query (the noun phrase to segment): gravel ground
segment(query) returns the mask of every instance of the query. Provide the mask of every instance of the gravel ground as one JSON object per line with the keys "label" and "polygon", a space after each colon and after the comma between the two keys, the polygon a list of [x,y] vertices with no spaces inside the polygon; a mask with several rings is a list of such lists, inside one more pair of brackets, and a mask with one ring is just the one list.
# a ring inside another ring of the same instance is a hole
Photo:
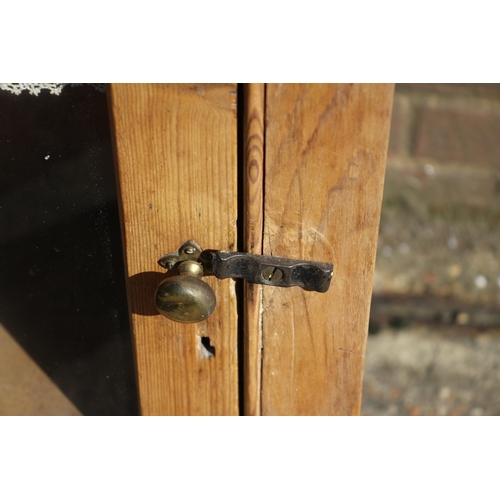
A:
{"label": "gravel ground", "polygon": [[[374,283],[374,294],[385,294],[390,293],[404,295],[449,297],[462,302],[500,308],[500,221],[499,206],[500,180],[490,180],[498,184],[499,193],[489,196],[486,205],[478,209],[455,200],[443,201],[437,206],[437,200],[424,190],[414,193],[411,181],[416,179],[411,171],[388,168],[383,202]],[[465,184],[467,179],[448,179],[447,190],[453,192],[460,183]],[[440,195],[446,200],[450,198],[445,192]]]}
{"label": "gravel ground", "polygon": [[450,165],[433,165],[405,160],[400,164],[388,165],[383,203],[374,283],[370,331],[365,364],[362,415],[500,415],[500,180],[498,170],[483,170]]}
{"label": "gravel ground", "polygon": [[432,328],[424,326],[396,330],[386,328],[368,337],[368,341],[363,392],[362,415],[500,415],[500,329],[485,332],[459,327]]}

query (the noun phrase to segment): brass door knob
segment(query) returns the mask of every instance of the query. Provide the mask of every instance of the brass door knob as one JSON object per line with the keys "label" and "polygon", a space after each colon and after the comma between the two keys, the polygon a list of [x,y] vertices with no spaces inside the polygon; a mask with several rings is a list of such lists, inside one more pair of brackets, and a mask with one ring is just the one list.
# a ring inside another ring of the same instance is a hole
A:
{"label": "brass door knob", "polygon": [[202,321],[208,318],[215,309],[216,299],[213,289],[200,278],[204,276],[215,276],[220,279],[241,278],[253,283],[281,287],[297,286],[309,291],[326,292],[329,288],[333,272],[333,265],[329,263],[297,260],[270,256],[255,255],[238,252],[227,252],[215,250],[203,250],[194,240],[188,240],[176,252],[165,255],[157,262],[168,271],[166,279],[161,282],[156,292],[156,306],[160,313],[168,318],[178,322],[190,323]]}
{"label": "brass door knob", "polygon": [[214,311],[216,304],[216,299],[214,291],[206,282],[202,281],[203,269],[200,263],[193,261],[184,261],[179,264],[178,269],[179,275],[175,275],[168,277],[160,283],[156,292],[156,306],[160,313],[170,319],[178,322],[191,323],[203,321],[209,317]]}

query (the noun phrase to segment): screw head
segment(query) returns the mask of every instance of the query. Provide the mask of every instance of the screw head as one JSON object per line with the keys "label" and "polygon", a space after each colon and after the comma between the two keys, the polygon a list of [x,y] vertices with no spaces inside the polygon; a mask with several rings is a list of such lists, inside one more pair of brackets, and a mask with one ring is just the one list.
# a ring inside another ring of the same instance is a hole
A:
{"label": "screw head", "polygon": [[261,274],[263,278],[267,281],[275,283],[275,282],[279,282],[282,278],[283,276],[283,272],[278,268],[272,267],[268,267],[263,270]]}

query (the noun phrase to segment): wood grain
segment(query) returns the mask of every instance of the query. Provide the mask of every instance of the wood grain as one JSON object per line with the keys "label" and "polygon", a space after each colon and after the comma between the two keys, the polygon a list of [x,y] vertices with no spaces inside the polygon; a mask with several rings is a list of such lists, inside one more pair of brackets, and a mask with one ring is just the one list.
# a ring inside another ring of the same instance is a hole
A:
{"label": "wood grain", "polygon": [[[110,89],[110,106],[114,127],[127,271],[127,289],[133,329],[141,412],[145,415],[235,415],[239,413],[238,398],[237,320],[233,280],[204,279],[214,288],[218,302],[215,312],[207,321],[194,324],[175,323],[157,314],[154,304],[155,288],[162,279],[157,261],[164,253],[175,251],[185,240],[194,239],[204,248],[236,250],[237,192],[236,139],[236,84],[198,85],[164,84],[113,84]],[[211,345],[215,347],[215,357],[205,358],[201,343],[201,337],[209,337]]]}
{"label": "wood grain", "polygon": [[290,85],[273,84],[266,87],[264,254],[311,260],[334,262],[334,273],[331,288],[326,294],[306,292],[299,288],[279,289],[267,287],[263,288],[263,344],[262,411],[263,415],[351,415],[359,413],[369,313],[394,86],[365,84],[343,85],[324,84]]}
{"label": "wood grain", "polygon": [[[264,108],[265,84],[245,84],[244,89],[244,200],[244,251],[253,254],[262,254],[264,149]],[[244,391],[244,414],[255,416],[261,414],[261,353],[262,347],[261,286],[245,282],[244,287]]]}

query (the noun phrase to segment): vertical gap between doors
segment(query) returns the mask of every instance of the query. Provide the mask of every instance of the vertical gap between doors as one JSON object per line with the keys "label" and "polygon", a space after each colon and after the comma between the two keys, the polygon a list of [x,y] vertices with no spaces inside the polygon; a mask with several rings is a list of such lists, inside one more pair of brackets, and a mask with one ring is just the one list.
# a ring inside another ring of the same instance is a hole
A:
{"label": "vertical gap between doors", "polygon": [[[244,251],[244,209],[245,205],[244,184],[245,127],[244,118],[245,109],[244,88],[244,84],[240,83],[237,86],[237,178],[238,186],[237,191],[238,209],[237,242],[238,251]],[[238,394],[239,412],[240,416],[244,416],[244,316],[245,312],[244,303],[244,287],[243,280],[239,279],[236,283],[237,311],[238,319],[237,351],[238,367]]]}

